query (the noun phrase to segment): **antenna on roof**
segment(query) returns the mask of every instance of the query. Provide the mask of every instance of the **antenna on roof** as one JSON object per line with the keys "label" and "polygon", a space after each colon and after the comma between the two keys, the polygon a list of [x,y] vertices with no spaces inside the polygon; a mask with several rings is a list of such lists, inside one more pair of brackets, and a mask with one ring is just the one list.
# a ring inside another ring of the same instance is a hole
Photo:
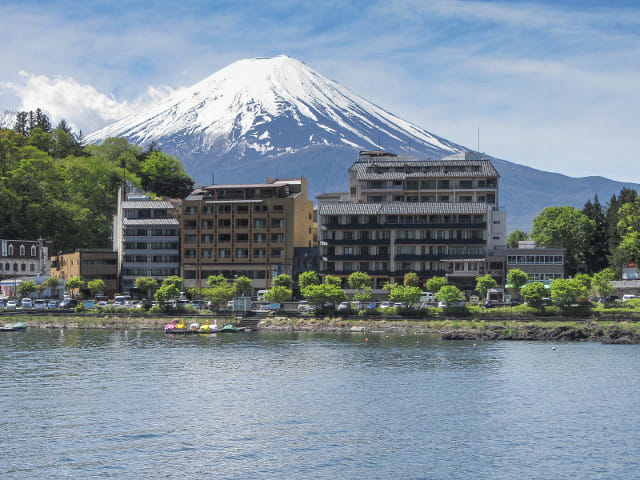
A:
{"label": "antenna on roof", "polygon": [[211,184],[214,185],[215,185],[215,177],[213,171],[211,174]]}
{"label": "antenna on roof", "polygon": [[480,153],[480,130],[478,126],[477,133],[477,152]]}

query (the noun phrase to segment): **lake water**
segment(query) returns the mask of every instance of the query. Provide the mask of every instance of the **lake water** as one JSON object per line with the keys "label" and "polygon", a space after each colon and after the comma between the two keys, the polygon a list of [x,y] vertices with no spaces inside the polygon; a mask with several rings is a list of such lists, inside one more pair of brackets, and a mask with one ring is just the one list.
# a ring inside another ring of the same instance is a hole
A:
{"label": "lake water", "polygon": [[116,478],[193,479],[215,478],[242,479],[625,479],[640,478],[640,346],[610,346],[593,343],[473,342],[441,341],[430,336],[394,336],[351,334],[340,335],[264,333],[171,337],[158,332],[58,330],[32,330],[0,334],[0,479]]}

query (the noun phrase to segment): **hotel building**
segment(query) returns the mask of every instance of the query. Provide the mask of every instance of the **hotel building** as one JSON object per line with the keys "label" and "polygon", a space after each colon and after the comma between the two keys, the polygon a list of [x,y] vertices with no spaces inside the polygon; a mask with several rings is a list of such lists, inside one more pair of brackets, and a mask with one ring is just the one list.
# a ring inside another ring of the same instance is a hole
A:
{"label": "hotel building", "polygon": [[374,280],[374,288],[381,288],[388,281],[402,283],[405,272],[416,272],[422,281],[436,275],[446,276],[450,282],[466,290],[474,289],[475,277],[489,273],[500,283],[504,283],[504,267],[506,243],[506,213],[499,209],[498,174],[491,162],[478,153],[468,152],[433,161],[429,160],[401,159],[395,154],[381,151],[364,151],[349,170],[349,184],[348,201],[331,201],[327,199],[341,199],[340,195],[324,195],[319,198],[318,219],[322,275],[330,274],[345,278],[355,271],[367,272]]}
{"label": "hotel building", "polygon": [[202,187],[191,193],[182,203],[181,225],[182,245],[182,276],[185,280],[185,287],[206,287],[208,277],[221,274],[230,280],[243,275],[251,278],[254,291],[271,287],[271,279],[282,273],[292,275],[295,247],[313,247],[313,204],[307,197],[307,179],[302,177],[298,179],[278,179],[268,178],[264,184],[214,185]]}

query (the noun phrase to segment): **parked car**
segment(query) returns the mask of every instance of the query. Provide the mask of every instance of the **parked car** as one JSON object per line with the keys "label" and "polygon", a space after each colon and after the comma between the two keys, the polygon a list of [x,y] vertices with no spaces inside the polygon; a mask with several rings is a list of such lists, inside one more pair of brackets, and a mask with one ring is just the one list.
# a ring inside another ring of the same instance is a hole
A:
{"label": "parked car", "polygon": [[340,303],[338,307],[337,306],[337,311],[349,311],[351,308],[351,303],[347,301]]}
{"label": "parked car", "polygon": [[50,309],[54,309],[58,308],[58,301],[56,300],[50,300],[47,305],[47,308]]}
{"label": "parked car", "polygon": [[17,308],[17,301],[13,300],[8,300],[6,304],[6,309],[9,310],[16,310]]}
{"label": "parked car", "polygon": [[33,308],[37,310],[42,310],[47,308],[47,304],[46,300],[38,299],[37,299],[33,301]]}
{"label": "parked car", "polygon": [[94,301],[85,301],[84,303],[84,307],[87,309],[95,309],[96,307],[96,305]]}
{"label": "parked car", "polygon": [[60,302],[59,308],[62,309],[68,309],[66,310],[74,309],[77,305],[78,303],[76,299],[66,298],[65,297],[61,303]]}
{"label": "parked car", "polygon": [[379,308],[384,309],[391,307],[390,302],[385,301],[380,303]]}
{"label": "parked car", "polygon": [[33,308],[33,303],[31,298],[26,297],[21,300],[21,305],[22,309],[29,309]]}
{"label": "parked car", "polygon": [[367,304],[366,309],[369,310],[373,310],[377,308],[377,304],[375,302],[371,302]]}
{"label": "parked car", "polygon": [[96,304],[97,307],[106,307],[108,306],[108,302],[105,300],[99,300]]}

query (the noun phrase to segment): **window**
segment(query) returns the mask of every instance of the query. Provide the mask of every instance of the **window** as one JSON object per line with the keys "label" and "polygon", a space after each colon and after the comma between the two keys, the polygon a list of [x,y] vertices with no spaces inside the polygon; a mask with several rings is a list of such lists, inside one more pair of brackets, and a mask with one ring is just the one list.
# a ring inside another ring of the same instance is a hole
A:
{"label": "window", "polygon": [[218,237],[218,241],[226,243],[231,242],[231,235],[229,234],[219,234]]}
{"label": "window", "polygon": [[229,219],[220,219],[218,222],[218,226],[222,228],[230,228],[231,226],[231,220]]}
{"label": "window", "polygon": [[245,218],[240,218],[236,219],[236,226],[241,228],[245,228],[249,226],[249,220]]}
{"label": "window", "polygon": [[247,243],[249,240],[249,235],[245,233],[240,233],[236,234],[236,241],[240,243]]}
{"label": "window", "polygon": [[284,212],[284,206],[282,205],[274,205],[273,208],[273,212],[280,213]]}
{"label": "window", "polygon": [[20,245],[19,251],[19,255],[21,256],[25,256],[26,250],[24,246],[25,245]]}
{"label": "window", "polygon": [[185,243],[189,244],[194,243],[196,243],[196,235],[185,235]]}
{"label": "window", "polygon": [[344,247],[344,255],[352,255],[353,253],[353,247]]}
{"label": "window", "polygon": [[31,248],[31,256],[33,257],[37,256],[37,249],[35,245],[34,244]]}

